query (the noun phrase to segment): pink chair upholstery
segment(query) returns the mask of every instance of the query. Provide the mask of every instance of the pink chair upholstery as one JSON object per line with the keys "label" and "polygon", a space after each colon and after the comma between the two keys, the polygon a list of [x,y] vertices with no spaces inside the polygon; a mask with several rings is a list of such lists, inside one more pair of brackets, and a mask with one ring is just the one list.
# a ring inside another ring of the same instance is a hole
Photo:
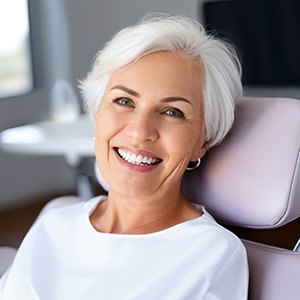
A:
{"label": "pink chair upholstery", "polygon": [[250,282],[249,299],[254,300],[277,300],[281,299],[294,300],[299,299],[300,293],[299,281],[300,279],[300,252],[295,252],[280,248],[259,243],[243,240],[247,250],[250,272]]}
{"label": "pink chair upholstery", "polygon": [[[300,100],[272,98],[244,98],[238,106],[234,126],[224,142],[207,153],[202,164],[196,171],[188,172],[185,177],[183,186],[186,194],[191,201],[202,203],[221,223],[235,226],[259,229],[270,229],[282,226],[300,217],[300,161],[299,155],[300,143]],[[265,300],[300,299],[300,252],[294,252],[290,249],[279,248],[249,241],[244,241],[248,255],[250,271],[250,281],[249,300]],[[300,237],[300,227],[297,235]]]}
{"label": "pink chair upholstery", "polygon": [[17,249],[12,247],[0,247],[0,278],[7,269],[9,267],[15,256],[17,251]]}

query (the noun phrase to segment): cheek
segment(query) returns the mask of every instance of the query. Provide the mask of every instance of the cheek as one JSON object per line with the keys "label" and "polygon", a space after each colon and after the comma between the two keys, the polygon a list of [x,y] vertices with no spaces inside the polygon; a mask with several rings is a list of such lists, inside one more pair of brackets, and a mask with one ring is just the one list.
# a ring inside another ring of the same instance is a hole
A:
{"label": "cheek", "polygon": [[122,125],[121,126],[120,118],[119,118],[113,113],[112,113],[105,111],[101,112],[100,110],[96,119],[96,138],[99,140],[103,141],[111,139],[117,132]]}
{"label": "cheek", "polygon": [[105,150],[108,149],[109,142],[113,135],[114,129],[114,123],[110,121],[112,120],[106,114],[102,114],[97,117],[96,122],[95,146],[96,156],[99,157],[103,155]]}
{"label": "cheek", "polygon": [[166,149],[176,157],[181,158],[179,159],[185,158],[188,160],[192,152],[192,148],[194,147],[196,140],[195,141],[196,136],[194,132],[190,126],[182,125],[172,129],[165,133],[164,137],[165,145]]}
{"label": "cheek", "polygon": [[183,155],[189,161],[192,159],[195,154],[202,146],[204,142],[204,137],[202,133],[202,127],[200,126],[193,126],[183,125],[180,131],[179,129],[176,135],[177,137],[173,138],[173,144],[177,150],[175,149],[173,150],[178,152],[178,155]]}

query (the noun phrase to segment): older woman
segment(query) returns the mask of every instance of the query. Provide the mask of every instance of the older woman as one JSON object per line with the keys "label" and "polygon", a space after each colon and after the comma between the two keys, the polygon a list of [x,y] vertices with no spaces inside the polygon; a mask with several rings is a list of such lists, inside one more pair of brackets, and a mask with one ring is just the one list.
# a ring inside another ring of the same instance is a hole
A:
{"label": "older woman", "polygon": [[2,299],[110,299],[136,299],[140,300],[153,299],[211,299],[238,300],[247,299],[248,272],[245,250],[239,239],[216,223],[203,207],[191,203],[182,194],[181,183],[184,172],[198,167],[201,159],[208,149],[221,141],[230,128],[233,121],[235,104],[241,95],[240,69],[238,59],[230,46],[208,35],[196,21],[183,17],[160,16],[145,19],[135,26],[123,29],[115,36],[97,56],[91,71],[81,85],[86,105],[95,124],[95,150],[97,163],[103,176],[110,185],[108,197],[101,196],[84,203],[49,210],[33,226],[23,242],[13,264],[1,282]]}

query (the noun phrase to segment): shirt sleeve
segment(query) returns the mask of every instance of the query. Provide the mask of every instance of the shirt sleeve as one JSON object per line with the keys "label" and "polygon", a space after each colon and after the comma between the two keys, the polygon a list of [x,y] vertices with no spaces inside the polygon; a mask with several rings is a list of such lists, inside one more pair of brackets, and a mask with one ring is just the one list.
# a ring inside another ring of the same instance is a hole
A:
{"label": "shirt sleeve", "polygon": [[204,300],[248,300],[248,293],[249,275],[246,251],[242,243],[232,253],[229,257],[220,268],[216,275],[208,293]]}

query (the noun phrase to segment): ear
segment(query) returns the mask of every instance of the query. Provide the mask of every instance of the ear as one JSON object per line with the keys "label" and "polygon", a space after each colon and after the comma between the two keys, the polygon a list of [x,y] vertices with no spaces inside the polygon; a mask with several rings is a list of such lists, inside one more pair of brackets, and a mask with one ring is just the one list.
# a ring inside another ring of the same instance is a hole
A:
{"label": "ear", "polygon": [[192,157],[191,161],[196,161],[199,159],[197,158],[202,158],[205,154],[209,148],[210,146],[210,141],[208,140],[209,141],[205,141],[199,148],[198,146],[194,153]]}

